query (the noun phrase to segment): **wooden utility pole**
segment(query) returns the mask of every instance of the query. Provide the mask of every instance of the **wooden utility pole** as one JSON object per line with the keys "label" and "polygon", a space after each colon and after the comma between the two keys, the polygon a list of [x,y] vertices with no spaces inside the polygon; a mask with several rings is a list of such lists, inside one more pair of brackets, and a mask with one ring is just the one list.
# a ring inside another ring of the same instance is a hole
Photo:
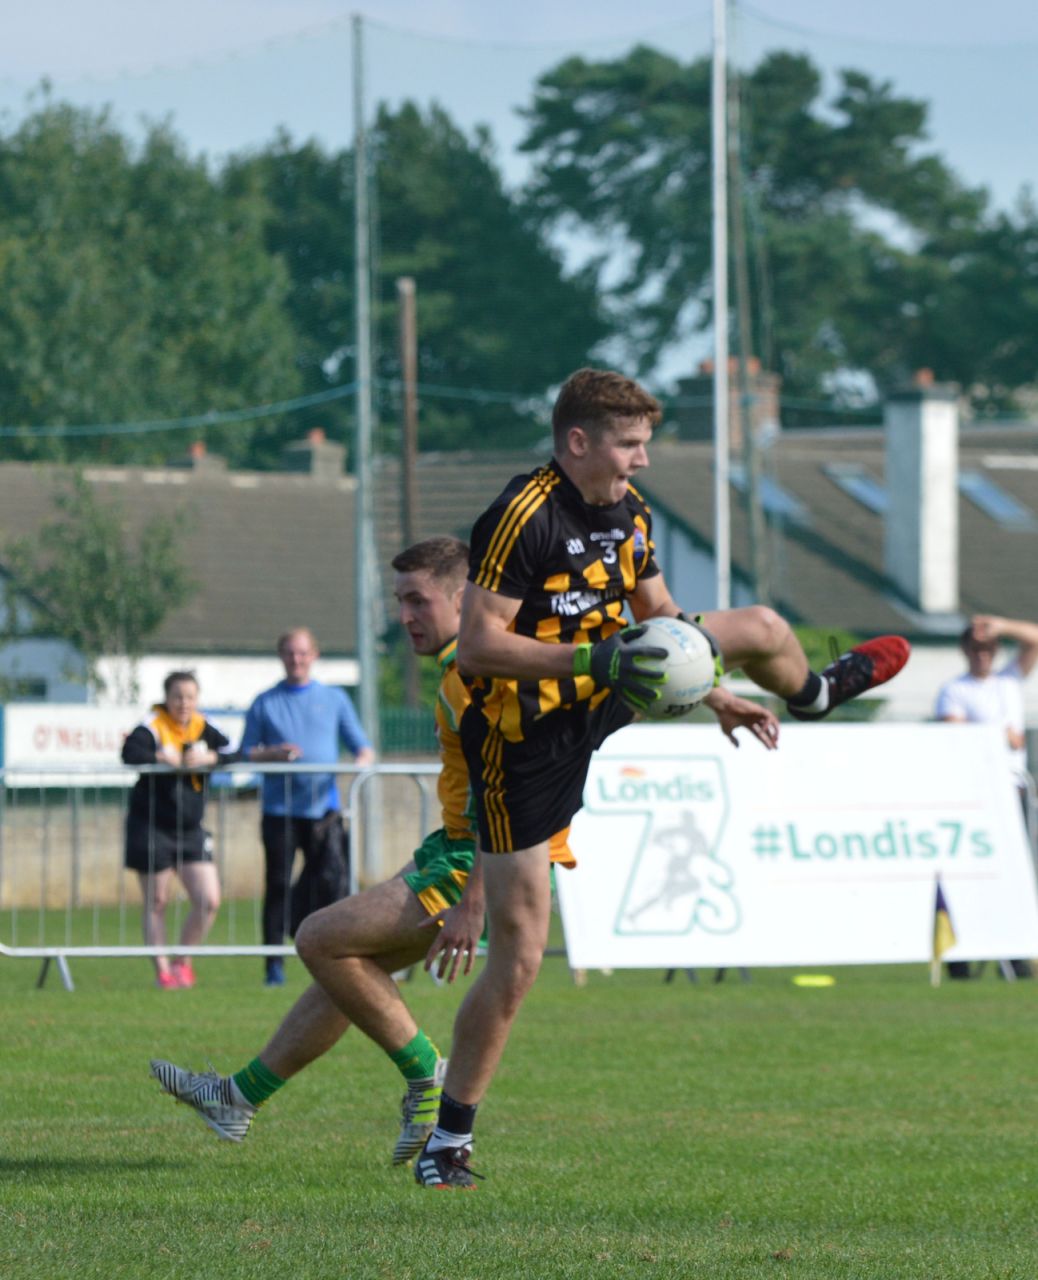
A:
{"label": "wooden utility pole", "polygon": [[415,541],[417,500],[415,473],[417,450],[417,365],[416,296],[414,279],[410,277],[399,277],[396,282],[399,307],[399,335],[402,384],[402,424],[401,473],[402,533],[404,545],[409,547]]}
{"label": "wooden utility pole", "polygon": [[[401,477],[401,528],[404,547],[410,547],[416,541],[417,509],[416,461],[417,457],[417,341],[415,280],[410,277],[399,277],[396,282],[399,310],[399,335],[402,388]],[[408,645],[405,658],[405,690],[407,706],[417,708],[420,704],[420,687],[418,657]]]}

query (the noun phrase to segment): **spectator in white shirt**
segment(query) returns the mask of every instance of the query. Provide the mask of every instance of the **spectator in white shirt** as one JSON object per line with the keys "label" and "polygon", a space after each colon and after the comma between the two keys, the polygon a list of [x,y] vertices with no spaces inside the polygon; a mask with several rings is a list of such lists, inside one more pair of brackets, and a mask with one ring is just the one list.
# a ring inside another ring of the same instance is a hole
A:
{"label": "spectator in white shirt", "polygon": [[[938,694],[935,711],[937,720],[948,722],[994,724],[1004,731],[1009,766],[1026,806],[1026,757],[1024,681],[1038,663],[1038,623],[990,615],[976,615],[963,633],[960,643],[968,665],[967,671],[943,685]],[[995,669],[1000,640],[1015,642],[1016,651],[1005,664]],[[1027,960],[1014,960],[1012,964],[1017,976],[1032,976],[1032,967]],[[967,977],[970,969],[965,962],[954,962],[948,966],[952,976]]]}

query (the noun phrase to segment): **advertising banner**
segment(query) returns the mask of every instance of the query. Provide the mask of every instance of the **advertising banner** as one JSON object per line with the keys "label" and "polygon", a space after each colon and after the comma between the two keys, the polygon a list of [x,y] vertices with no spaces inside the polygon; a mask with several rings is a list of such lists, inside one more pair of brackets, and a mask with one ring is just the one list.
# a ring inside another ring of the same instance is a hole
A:
{"label": "advertising banner", "polygon": [[[39,786],[56,771],[68,771],[81,785],[102,785],[125,772],[120,757],[123,740],[148,714],[148,708],[104,707],[80,704],[12,704],[4,710],[4,768],[11,771],[6,775],[6,786]],[[236,746],[240,739],[244,723],[243,712],[226,712],[205,715]],[[47,771],[43,773],[23,773],[25,769]]]}
{"label": "advertising banner", "polygon": [[958,941],[945,959],[992,959],[1038,956],[1038,901],[1020,800],[1012,781],[1001,735],[994,727],[963,725],[783,725],[779,750],[768,753],[747,737],[736,751],[714,727],[640,724],[612,736],[594,758],[570,842],[580,864],[573,872],[558,870],[556,880],[570,964],[576,968],[765,966],[928,961],[931,957],[936,886],[939,876]]}

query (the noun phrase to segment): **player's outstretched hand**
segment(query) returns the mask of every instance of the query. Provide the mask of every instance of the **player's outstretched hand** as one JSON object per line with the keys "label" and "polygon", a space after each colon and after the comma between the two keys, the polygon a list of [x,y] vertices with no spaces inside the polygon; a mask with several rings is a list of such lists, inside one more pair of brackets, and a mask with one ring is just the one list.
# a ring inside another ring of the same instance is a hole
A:
{"label": "player's outstretched hand", "polygon": [[722,730],[735,747],[739,748],[739,742],[735,735],[735,730],[740,727],[748,728],[767,750],[775,750],[778,745],[780,722],[770,709],[746,699],[742,699],[722,688],[715,688],[704,701],[714,713]]}
{"label": "player's outstretched hand", "polygon": [[655,646],[640,646],[635,643],[645,634],[644,626],[627,627],[599,643],[575,645],[573,675],[590,675],[599,687],[613,689],[633,711],[646,711],[660,696],[661,688],[667,678],[663,665],[668,651]]}
{"label": "player's outstretched hand", "polygon": [[435,927],[435,933],[424,963],[425,971],[431,971],[437,964],[436,977],[452,983],[458,975],[460,965],[462,975],[467,975],[471,970],[484,925],[484,911],[481,903],[468,903],[464,896],[458,903],[423,922],[423,927]]}

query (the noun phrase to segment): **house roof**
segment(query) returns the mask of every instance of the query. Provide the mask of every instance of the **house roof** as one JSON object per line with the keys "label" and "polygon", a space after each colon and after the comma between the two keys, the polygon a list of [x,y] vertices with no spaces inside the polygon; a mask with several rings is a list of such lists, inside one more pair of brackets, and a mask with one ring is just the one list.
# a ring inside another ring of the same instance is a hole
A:
{"label": "house roof", "polygon": [[[847,494],[832,477],[833,464],[856,465],[881,486],[886,482],[883,430],[838,429],[782,433],[768,451],[764,471],[794,502],[794,514],[767,520],[773,603],[793,621],[872,634],[895,630],[915,636],[934,632],[897,594],[883,569],[883,517]],[[961,613],[988,612],[1038,619],[1038,427],[972,427],[959,431],[959,471],[980,471],[1036,517],[1032,528],[1004,528],[965,496],[959,496]],[[424,454],[417,462],[418,512],[413,526],[417,538],[450,532],[465,537],[478,514],[513,475],[533,469],[544,457],[528,453],[490,454]],[[712,443],[677,443],[662,438],[650,448],[650,465],[635,482],[656,510],[681,526],[694,544],[710,554],[714,541]],[[379,562],[385,565],[402,540],[397,463],[386,459],[379,470]],[[731,492],[732,571],[734,577],[749,581],[750,551],[747,519],[739,492]]]}
{"label": "house roof", "polygon": [[[459,452],[419,454],[415,467],[416,511],[412,512],[412,528],[415,541],[438,535],[450,534],[467,540],[475,520],[512,477],[532,470],[546,460],[547,455],[529,452]],[[405,538],[402,510],[400,465],[397,459],[383,456],[376,464],[376,538],[387,591],[391,590],[390,560],[403,546]]]}
{"label": "house roof", "polygon": [[[226,471],[219,469],[92,467],[83,472],[101,501],[117,503],[131,532],[155,512],[176,516],[181,525],[183,550],[199,589],[190,601],[167,618],[151,644],[167,652],[270,653],[276,635],[294,624],[311,626],[328,656],[355,654],[354,480],[348,476],[322,480],[312,475]],[[867,633],[928,634],[927,625],[899,600],[883,571],[883,517],[848,495],[832,476],[834,464],[855,465],[880,485],[885,481],[883,431],[846,429],[782,433],[767,452],[764,470],[806,514],[769,519],[774,604],[791,620]],[[960,497],[961,611],[1038,618],[1038,428],[964,428],[960,433],[960,471],[979,471],[1035,517],[1029,527],[1005,528],[965,496]],[[416,464],[417,510],[412,514],[415,539],[449,532],[466,538],[476,517],[514,475],[532,470],[547,452],[420,454]],[[712,445],[659,439],[651,448],[649,468],[635,482],[656,511],[679,525],[708,554],[714,543]],[[5,540],[32,535],[53,516],[52,494],[72,473],[58,465],[0,463],[0,567]],[[389,561],[404,543],[399,465],[395,459],[379,458],[374,469],[377,552],[385,594],[383,618],[393,618]],[[733,576],[748,580],[749,550],[746,519],[740,495],[732,489],[731,530]]]}
{"label": "house roof", "polygon": [[[767,452],[763,472],[802,507],[806,515],[769,518],[768,531],[774,603],[790,620],[869,633],[888,631],[927,633],[931,630],[898,595],[883,570],[883,516],[845,493],[832,475],[836,465],[856,465],[881,486],[885,484],[884,433],[880,430],[837,430],[785,433]],[[980,473],[1034,516],[1031,527],[1004,527],[959,492],[960,610],[963,615],[985,612],[1038,619],[1038,575],[1034,570],[1038,549],[1038,428],[965,428],[959,435],[959,471]],[[652,503],[679,521],[702,547],[713,547],[712,447],[707,444],[674,444],[662,442],[653,448],[650,467],[636,482]],[[733,574],[749,580],[750,546],[743,499],[733,490],[731,528]]]}
{"label": "house roof", "polygon": [[[98,499],[119,509],[132,536],[154,513],[177,518],[184,557],[197,589],[186,604],[170,613],[151,642],[152,647],[170,652],[269,654],[279,633],[297,624],[311,627],[328,657],[355,653],[354,571],[354,482],[348,476],[325,482],[303,475],[157,467],[86,467],[83,472]],[[70,481],[71,468],[47,464],[8,463],[0,465],[0,562],[6,541],[32,536],[55,516],[52,495]]]}

